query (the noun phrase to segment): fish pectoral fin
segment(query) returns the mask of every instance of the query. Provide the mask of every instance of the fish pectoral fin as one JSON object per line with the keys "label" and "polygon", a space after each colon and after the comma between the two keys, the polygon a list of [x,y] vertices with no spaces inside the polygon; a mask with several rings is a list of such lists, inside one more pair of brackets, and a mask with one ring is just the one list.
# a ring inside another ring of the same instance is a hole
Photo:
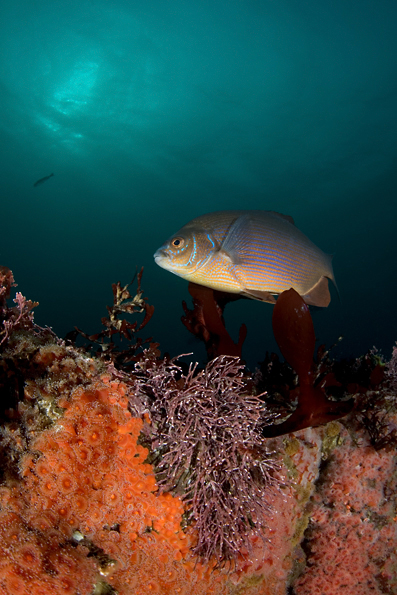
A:
{"label": "fish pectoral fin", "polygon": [[321,307],[326,307],[329,305],[331,298],[329,289],[328,280],[326,277],[322,276],[318,282],[305,294],[302,297],[306,303],[306,304]]}
{"label": "fish pectoral fin", "polygon": [[231,264],[237,264],[238,258],[233,253],[233,252],[230,254],[222,248],[216,254],[224,261]]}
{"label": "fish pectoral fin", "polygon": [[276,302],[274,295],[269,292],[265,291],[253,290],[244,288],[244,290],[240,293],[245,297],[246,297],[268,303],[275,304]]}
{"label": "fish pectoral fin", "polygon": [[246,214],[238,217],[231,225],[219,250],[220,254],[227,254],[233,264],[241,264],[242,261],[246,252],[249,247],[249,237],[250,215]]}

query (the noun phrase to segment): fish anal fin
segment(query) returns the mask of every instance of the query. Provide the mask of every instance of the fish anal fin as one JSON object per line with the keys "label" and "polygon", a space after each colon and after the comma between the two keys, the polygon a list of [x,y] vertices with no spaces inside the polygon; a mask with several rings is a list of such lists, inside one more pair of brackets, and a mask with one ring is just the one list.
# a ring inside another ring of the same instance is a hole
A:
{"label": "fish anal fin", "polygon": [[265,291],[253,290],[244,288],[244,289],[241,293],[244,297],[248,297],[249,298],[254,299],[273,304],[277,303],[276,302],[274,295],[269,292]]}
{"label": "fish anal fin", "polygon": [[306,303],[306,304],[321,307],[327,307],[331,301],[331,297],[329,289],[328,280],[326,277],[322,276],[318,282],[305,294],[302,297]]}

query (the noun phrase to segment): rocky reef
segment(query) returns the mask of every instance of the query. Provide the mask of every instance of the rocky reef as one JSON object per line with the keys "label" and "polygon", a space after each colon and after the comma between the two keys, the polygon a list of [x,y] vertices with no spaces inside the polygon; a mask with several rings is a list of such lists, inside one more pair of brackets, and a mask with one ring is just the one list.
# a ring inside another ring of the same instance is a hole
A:
{"label": "rocky reef", "polygon": [[[396,428],[397,349],[387,365],[373,352],[348,365],[321,358],[309,382],[301,393],[320,396],[328,408],[329,386],[342,415],[314,427],[300,422],[300,430],[277,433],[294,410],[299,410],[299,375],[275,358],[269,358],[253,378],[236,355],[219,354],[202,368],[161,357],[157,344],[140,342],[135,336],[154,313],[142,297],[139,278],[135,297],[118,284],[114,286],[115,304],[104,321],[105,331],[90,337],[92,345],[100,344],[99,354],[56,337],[50,329],[36,326],[33,316],[34,304],[17,293],[12,306],[10,298],[14,282],[11,272],[3,266],[0,273],[1,344],[0,363],[0,595],[145,595],[152,594],[227,595],[316,595],[343,593],[350,595],[397,593],[397,499]],[[121,322],[119,314],[144,315],[141,324]],[[118,333],[131,342],[126,350],[118,350],[114,335]]]}

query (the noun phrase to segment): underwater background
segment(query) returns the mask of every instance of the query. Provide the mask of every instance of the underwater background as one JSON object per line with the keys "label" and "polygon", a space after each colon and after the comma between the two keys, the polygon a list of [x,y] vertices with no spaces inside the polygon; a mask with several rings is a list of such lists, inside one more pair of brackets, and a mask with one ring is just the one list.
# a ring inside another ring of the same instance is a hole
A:
{"label": "underwater background", "polygon": [[[1,208],[0,263],[12,269],[20,290],[27,298],[41,302],[34,317],[38,325],[50,325],[61,338],[76,325],[88,333],[99,332],[106,305],[112,303],[111,282],[129,283],[138,267],[144,266],[142,286],[156,312],[142,335],[151,336],[173,355],[193,351],[196,359],[204,359],[204,349],[181,324],[182,300],[190,301],[187,282],[156,266],[152,255],[170,235],[191,219],[212,210],[247,208],[273,210],[293,216],[296,225],[326,252],[334,254],[333,264],[341,300],[333,288],[330,307],[313,312],[317,339],[328,346],[344,335],[335,353],[355,357],[375,345],[389,358],[397,335],[396,293],[397,147],[397,4],[392,0],[157,0],[12,1],[0,4],[0,132]],[[226,306],[226,327],[236,340],[240,323],[247,323],[248,335],[242,354],[252,367],[276,346],[271,332],[272,305],[242,299]],[[33,183],[53,172],[52,178],[35,188]]]}

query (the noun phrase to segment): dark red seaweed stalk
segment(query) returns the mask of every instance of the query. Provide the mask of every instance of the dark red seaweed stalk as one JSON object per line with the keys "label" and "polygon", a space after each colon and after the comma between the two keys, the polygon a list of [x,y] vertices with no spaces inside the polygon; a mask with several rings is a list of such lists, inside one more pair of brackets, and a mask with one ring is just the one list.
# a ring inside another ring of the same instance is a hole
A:
{"label": "dark red seaweed stalk", "polygon": [[263,435],[267,437],[281,435],[309,427],[314,427],[342,417],[351,411],[355,400],[342,401],[332,401],[327,398],[322,386],[314,386],[313,370],[314,366],[315,335],[312,319],[307,305],[302,298],[293,288],[280,294],[274,307],[272,322],[274,335],[281,352],[285,359],[294,369],[298,375],[299,381],[299,386],[291,392],[291,397],[298,397],[298,405],[294,412],[282,423],[264,428]]}
{"label": "dark red seaweed stalk", "polygon": [[245,323],[240,326],[238,342],[235,344],[226,329],[223,314],[224,308],[228,302],[240,299],[238,295],[222,292],[190,282],[189,285],[189,292],[193,299],[194,310],[189,310],[185,301],[182,302],[183,307],[185,314],[182,318],[182,322],[190,332],[202,340],[205,344],[209,360],[222,355],[237,356],[241,358],[242,347],[247,334],[247,329]]}

